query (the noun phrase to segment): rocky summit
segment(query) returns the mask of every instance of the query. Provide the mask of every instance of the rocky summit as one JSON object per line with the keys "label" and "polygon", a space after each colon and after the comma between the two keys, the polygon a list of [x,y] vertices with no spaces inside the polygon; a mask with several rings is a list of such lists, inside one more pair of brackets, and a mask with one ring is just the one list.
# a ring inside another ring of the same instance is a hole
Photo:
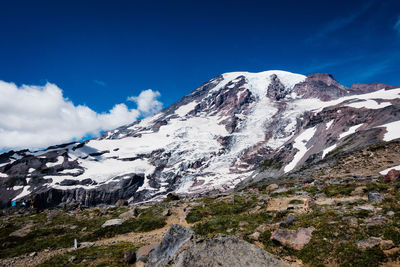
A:
{"label": "rocky summit", "polygon": [[[400,155],[394,151],[396,139],[400,138],[400,88],[384,84],[356,84],[349,88],[340,84],[331,74],[312,74],[308,76],[281,71],[267,71],[259,73],[235,72],[222,74],[205,83],[177,102],[155,115],[105,133],[96,139],[53,146],[39,151],[11,151],[0,155],[0,206],[5,208],[15,201],[40,209],[62,205],[94,206],[100,204],[114,204],[121,199],[132,203],[161,200],[171,193],[179,197],[192,197],[277,182],[286,177],[301,179],[334,179],[351,175],[374,177],[385,175],[392,169],[400,169]],[[357,155],[366,160],[372,160],[365,154],[376,155],[376,160],[366,167],[355,168],[348,172],[343,171],[357,160],[353,155]],[[365,150],[375,144],[377,149]],[[387,150],[378,150],[379,146],[385,146]],[[340,164],[344,168],[334,169]]]}

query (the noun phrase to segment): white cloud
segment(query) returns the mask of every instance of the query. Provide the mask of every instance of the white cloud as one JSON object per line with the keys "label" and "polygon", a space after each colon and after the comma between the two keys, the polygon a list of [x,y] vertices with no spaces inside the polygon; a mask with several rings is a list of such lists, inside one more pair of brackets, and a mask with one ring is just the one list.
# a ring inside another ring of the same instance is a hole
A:
{"label": "white cloud", "polygon": [[396,24],[395,22],[394,28],[399,34],[400,32],[400,17],[399,15]]}
{"label": "white cloud", "polygon": [[157,91],[153,91],[150,89],[142,91],[138,97],[134,97],[132,96],[127,99],[128,101],[132,101],[136,103],[139,111],[143,113],[145,115],[150,115],[159,112],[162,108],[162,103],[157,100],[157,99],[160,95],[161,94]]}
{"label": "white cloud", "polygon": [[117,104],[109,112],[98,114],[87,106],[79,105],[75,105],[63,96],[62,90],[53,84],[49,83],[43,86],[33,86],[25,85],[18,87],[13,83],[0,81],[0,150],[28,148],[33,149],[42,148],[52,145],[64,143],[74,140],[78,140],[87,135],[98,135],[100,131],[110,130],[126,124],[131,123],[139,117],[149,115],[153,112],[159,111],[162,105],[156,98],[160,96],[160,92],[154,92],[150,89],[142,92],[138,97],[133,97],[138,104],[138,109],[130,109],[124,104]]}

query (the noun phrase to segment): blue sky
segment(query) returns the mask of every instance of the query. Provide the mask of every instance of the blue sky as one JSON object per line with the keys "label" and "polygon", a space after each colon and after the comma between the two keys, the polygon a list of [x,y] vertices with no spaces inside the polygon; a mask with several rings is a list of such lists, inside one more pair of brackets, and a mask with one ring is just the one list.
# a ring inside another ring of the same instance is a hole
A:
{"label": "blue sky", "polygon": [[97,113],[107,112],[118,103],[124,103],[130,108],[135,108],[135,102],[126,101],[128,97],[139,95],[143,90],[150,89],[160,92],[159,100],[168,106],[193,90],[202,83],[219,74],[232,71],[248,71],[255,72],[273,69],[279,69],[304,74],[319,72],[332,73],[340,83],[347,85],[357,82],[381,82],[400,85],[400,1],[395,0],[347,1],[301,1],[295,0],[269,1],[247,0],[211,1],[119,0],[73,1],[15,1],[0,1],[0,80],[18,84],[45,85],[48,81],[62,89],[63,95],[77,105],[86,105]]}
{"label": "blue sky", "polygon": [[47,81],[57,84],[64,91],[64,95],[77,104],[85,104],[98,112],[109,110],[114,104],[125,101],[127,97],[149,88],[160,91],[163,104],[168,106],[204,82],[220,73],[239,70],[260,71],[271,69],[281,69],[304,74],[315,72],[330,72],[340,81],[348,85],[354,82],[370,82],[377,81],[395,84],[400,84],[400,2],[395,0],[389,1],[244,1],[157,1],[153,0],[125,1],[1,1],[0,32],[0,79],[9,82],[43,85]]}

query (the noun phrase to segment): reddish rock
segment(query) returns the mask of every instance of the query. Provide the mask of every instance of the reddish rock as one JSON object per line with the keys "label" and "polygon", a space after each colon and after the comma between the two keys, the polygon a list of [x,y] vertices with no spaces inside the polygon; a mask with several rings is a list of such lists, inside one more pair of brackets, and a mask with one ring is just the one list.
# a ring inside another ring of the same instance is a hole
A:
{"label": "reddish rock", "polygon": [[312,236],[312,232],[316,229],[313,227],[310,227],[306,228],[300,228],[297,230],[279,229],[273,232],[270,239],[273,241],[279,242],[280,244],[285,245],[297,250],[301,250],[304,246],[310,242]]}
{"label": "reddish rock", "polygon": [[400,170],[397,170],[393,169],[391,170],[385,175],[384,180],[385,183],[392,183],[400,180]]}

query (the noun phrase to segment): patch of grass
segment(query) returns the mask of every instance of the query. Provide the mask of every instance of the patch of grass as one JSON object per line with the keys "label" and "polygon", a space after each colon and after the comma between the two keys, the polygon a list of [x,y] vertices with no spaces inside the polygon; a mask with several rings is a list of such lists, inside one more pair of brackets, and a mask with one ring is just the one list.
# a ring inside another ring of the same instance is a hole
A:
{"label": "patch of grass", "polygon": [[337,262],[340,266],[358,266],[362,267],[367,266],[380,266],[381,263],[386,261],[387,258],[383,251],[377,246],[368,249],[364,251],[357,249],[352,243],[348,243],[340,246],[335,250],[335,258]]}
{"label": "patch of grass", "polygon": [[277,158],[272,158],[274,159],[268,159],[264,160],[264,161],[260,166],[262,171],[264,171],[268,169],[274,169],[278,170],[282,168],[282,162],[281,164]]}
{"label": "patch of grass", "polygon": [[238,214],[246,211],[253,207],[257,202],[257,198],[253,197],[249,199],[241,196],[235,196],[230,204],[227,200],[223,200],[217,201],[208,199],[204,199],[205,205],[193,207],[186,217],[186,221],[190,223],[197,222],[209,216],[225,215]]}
{"label": "patch of grass", "polygon": [[[128,250],[136,251],[138,247],[130,243],[116,243],[118,244],[99,246],[93,247],[80,249],[60,255],[55,256],[39,265],[40,267],[55,266],[122,266],[129,266],[124,260],[124,252]],[[75,257],[75,260],[71,261],[71,257]]]}
{"label": "patch of grass", "polygon": [[351,185],[345,184],[346,185],[340,184],[332,184],[323,188],[322,191],[324,193],[328,196],[326,197],[341,196],[349,196],[351,193],[356,187],[355,185]]}
{"label": "patch of grass", "polygon": [[[240,232],[245,234],[249,234],[255,231],[255,230],[259,225],[267,223],[272,223],[274,218],[270,213],[264,212],[248,214],[242,214],[220,215],[213,217],[209,219],[204,222],[199,223],[194,226],[194,230],[197,234],[205,236],[211,236],[218,233],[231,234],[231,235]],[[231,228],[231,231],[226,231]],[[240,225],[241,222],[245,224]]]}

